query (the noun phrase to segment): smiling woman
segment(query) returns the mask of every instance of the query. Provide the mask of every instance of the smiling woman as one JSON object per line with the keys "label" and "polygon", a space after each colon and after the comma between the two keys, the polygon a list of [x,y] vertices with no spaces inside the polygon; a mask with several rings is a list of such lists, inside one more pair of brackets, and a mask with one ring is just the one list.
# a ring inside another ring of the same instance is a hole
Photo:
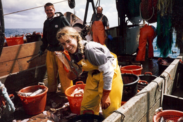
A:
{"label": "smiling woman", "polygon": [[121,105],[121,103],[123,84],[120,71],[117,60],[117,56],[115,54],[111,53],[107,47],[93,41],[89,42],[82,40],[80,35],[74,28],[70,27],[64,27],[63,29],[59,30],[57,34],[57,38],[60,42],[65,50],[68,51],[71,57],[71,61],[82,68],[83,71],[87,71],[88,73],[86,84],[84,91],[83,99],[81,105],[81,109],[80,114],[84,114],[85,109],[86,110],[91,110],[95,113],[93,114],[99,115],[99,108],[100,102],[102,108],[104,118],[105,118],[110,115],[113,111],[117,110]]}

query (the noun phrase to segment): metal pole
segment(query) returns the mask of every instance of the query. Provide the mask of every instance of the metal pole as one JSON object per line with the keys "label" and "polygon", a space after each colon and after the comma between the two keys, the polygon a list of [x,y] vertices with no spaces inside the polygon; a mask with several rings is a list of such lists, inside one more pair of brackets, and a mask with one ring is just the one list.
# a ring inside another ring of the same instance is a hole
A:
{"label": "metal pole", "polygon": [[0,0],[0,57],[1,55],[4,44],[4,19],[3,12],[2,1]]}
{"label": "metal pole", "polygon": [[92,7],[95,15],[96,13],[95,6],[93,0],[91,1],[92,3]]}
{"label": "metal pole", "polygon": [[95,15],[96,13],[95,8],[93,0],[87,0],[85,11],[84,21],[83,24],[83,28],[85,26],[87,17],[88,7],[90,1],[92,4],[93,10]]}

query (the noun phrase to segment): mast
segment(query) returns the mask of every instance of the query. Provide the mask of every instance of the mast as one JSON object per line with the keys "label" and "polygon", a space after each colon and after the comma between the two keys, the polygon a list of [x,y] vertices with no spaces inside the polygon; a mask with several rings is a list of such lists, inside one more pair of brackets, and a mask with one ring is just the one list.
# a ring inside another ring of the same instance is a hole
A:
{"label": "mast", "polygon": [[85,11],[84,19],[83,26],[85,26],[87,17],[88,9],[89,3],[91,2],[94,14],[96,14],[96,12],[94,2],[93,0],[87,0]]}
{"label": "mast", "polygon": [[1,55],[4,43],[4,17],[3,13],[2,0],[0,0],[0,57]]}

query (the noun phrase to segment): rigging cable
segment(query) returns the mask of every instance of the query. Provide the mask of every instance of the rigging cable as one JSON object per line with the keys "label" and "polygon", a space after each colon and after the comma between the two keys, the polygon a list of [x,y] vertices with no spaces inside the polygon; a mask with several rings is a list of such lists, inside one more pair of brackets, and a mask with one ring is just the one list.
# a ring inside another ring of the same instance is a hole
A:
{"label": "rigging cable", "polygon": [[[43,7],[45,6],[37,6],[39,7],[35,7],[27,9],[14,12],[6,14],[4,14],[4,16],[12,14],[21,12],[29,10],[38,8]],[[61,1],[53,3],[54,4],[55,4],[59,3],[64,2],[69,0],[65,0]]]}

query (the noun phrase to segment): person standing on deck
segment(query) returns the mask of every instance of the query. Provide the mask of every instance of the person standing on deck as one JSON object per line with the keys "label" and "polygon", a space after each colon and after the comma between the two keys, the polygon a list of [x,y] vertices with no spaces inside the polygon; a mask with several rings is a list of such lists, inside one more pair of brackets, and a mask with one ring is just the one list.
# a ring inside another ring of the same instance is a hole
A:
{"label": "person standing on deck", "polygon": [[60,44],[58,40],[56,38],[57,31],[61,28],[65,27],[66,26],[70,26],[69,22],[67,21],[61,12],[59,12],[55,13],[55,9],[53,4],[51,3],[46,3],[44,7],[47,18],[44,23],[43,32],[43,37],[42,41],[43,43],[40,48],[39,54],[42,55],[47,48],[46,64],[47,68],[48,82],[48,92],[51,93],[51,92],[56,93],[57,88],[58,84],[57,80],[57,76],[59,76],[61,87],[61,92],[65,93],[65,90],[69,87],[73,85],[72,81],[66,76],[67,72],[64,68],[64,66],[63,64],[58,58],[55,54],[54,51],[61,51],[63,48]]}
{"label": "person standing on deck", "polygon": [[64,48],[64,49],[68,51],[72,59],[72,62],[81,67],[84,71],[88,71],[88,74],[84,91],[83,99],[81,105],[81,109],[80,114],[84,114],[85,109],[86,110],[91,110],[93,111],[95,115],[99,115],[99,111],[100,105],[101,105],[104,118],[105,118],[110,115],[113,111],[117,110],[121,105],[123,87],[123,83],[120,70],[117,59],[117,56],[113,53],[111,53],[107,47],[98,43],[91,41],[83,41],[80,35],[74,28],[70,27],[63,27],[57,34],[57,38],[61,43]]}
{"label": "person standing on deck", "polygon": [[106,36],[105,31],[105,26],[108,30],[109,29],[109,25],[108,18],[104,15],[102,14],[103,8],[99,6],[97,8],[97,14],[93,14],[92,19],[92,25],[91,29],[93,33],[93,41],[97,42],[103,45],[105,45]]}
{"label": "person standing on deck", "polygon": [[153,41],[156,36],[156,34],[154,26],[150,26],[146,24],[145,23],[144,21],[144,26],[140,29],[140,33],[139,42],[138,50],[136,58],[136,61],[145,61],[146,51],[146,44],[148,44],[148,58],[150,59],[154,57],[153,48]]}

